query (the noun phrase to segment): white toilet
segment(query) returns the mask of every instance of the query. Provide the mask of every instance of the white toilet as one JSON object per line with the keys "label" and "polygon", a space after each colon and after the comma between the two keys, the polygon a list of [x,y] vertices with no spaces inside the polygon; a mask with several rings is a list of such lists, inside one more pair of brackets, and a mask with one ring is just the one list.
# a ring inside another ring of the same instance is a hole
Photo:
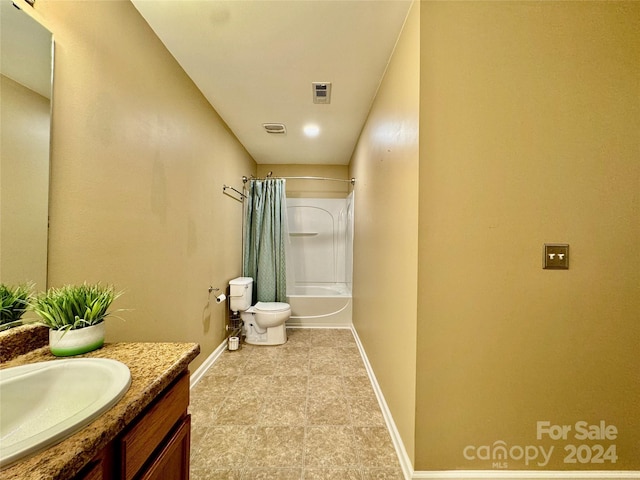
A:
{"label": "white toilet", "polygon": [[255,306],[251,306],[253,283],[253,279],[249,277],[239,277],[230,281],[230,309],[234,312],[240,312],[244,325],[245,343],[257,345],[280,345],[286,343],[287,339],[285,322],[290,318],[291,313],[290,304],[279,302],[257,302]]}

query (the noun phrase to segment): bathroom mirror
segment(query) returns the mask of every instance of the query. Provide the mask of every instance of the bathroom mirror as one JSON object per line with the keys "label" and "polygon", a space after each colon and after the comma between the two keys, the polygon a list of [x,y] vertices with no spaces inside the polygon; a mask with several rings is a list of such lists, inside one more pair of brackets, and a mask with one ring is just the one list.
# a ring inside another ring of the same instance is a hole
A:
{"label": "bathroom mirror", "polygon": [[51,33],[25,12],[16,8],[10,0],[0,0],[0,105],[0,283],[12,285],[27,282],[34,282],[36,291],[46,289],[47,271],[48,209],[49,187],[49,167],[53,54],[53,41]]}

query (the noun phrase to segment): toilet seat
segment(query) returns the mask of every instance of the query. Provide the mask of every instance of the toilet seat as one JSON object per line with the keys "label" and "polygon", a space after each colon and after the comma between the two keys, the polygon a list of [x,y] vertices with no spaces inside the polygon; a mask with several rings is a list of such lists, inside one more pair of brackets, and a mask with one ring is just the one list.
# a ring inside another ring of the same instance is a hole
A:
{"label": "toilet seat", "polygon": [[273,313],[282,312],[290,309],[290,305],[288,303],[278,302],[257,302],[253,308],[255,312]]}

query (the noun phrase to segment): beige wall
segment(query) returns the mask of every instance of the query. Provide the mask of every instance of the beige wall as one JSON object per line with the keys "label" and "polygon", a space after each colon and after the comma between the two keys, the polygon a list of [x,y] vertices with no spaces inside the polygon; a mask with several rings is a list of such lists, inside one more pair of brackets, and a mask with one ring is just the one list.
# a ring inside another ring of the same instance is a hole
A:
{"label": "beige wall", "polygon": [[13,285],[33,281],[35,290],[46,289],[47,229],[49,182],[50,105],[49,99],[0,74],[1,114],[0,161],[0,282]]}
{"label": "beige wall", "polygon": [[[342,179],[346,180],[349,179],[349,167],[346,165],[306,165],[302,164],[298,165],[282,164],[262,164],[257,167],[258,177],[264,177],[271,171],[275,177],[297,177],[310,176]],[[323,181],[317,180],[288,179],[286,182],[287,197],[335,198],[345,198],[350,192],[351,184],[346,182]]]}
{"label": "beige wall", "polygon": [[[555,447],[547,465],[511,459],[504,462],[509,469],[540,469],[640,470],[640,385],[639,379],[640,303],[640,2],[438,2],[424,1],[421,13],[420,195],[416,470],[492,469],[492,460],[463,458],[465,446],[492,445],[501,439],[510,446]],[[564,463],[568,445],[617,445],[618,463]],[[570,243],[570,270],[550,271],[540,268],[544,242]],[[617,426],[617,439],[576,440],[578,421]],[[536,439],[536,421],[571,426],[566,440]]]}
{"label": "beige wall", "polygon": [[416,340],[418,197],[419,38],[420,3],[415,3],[411,9],[407,21],[364,128],[352,159],[350,175],[356,178],[353,301],[353,321],[395,421],[406,449],[412,461],[415,417]]}
{"label": "beige wall", "polygon": [[[354,322],[397,425],[415,471],[468,469],[639,470],[640,430],[638,369],[640,258],[640,109],[638,105],[640,77],[640,4],[632,2],[423,2],[414,6],[353,157],[350,175],[357,177],[354,291]],[[571,246],[570,271],[550,271],[541,269],[544,242],[568,242]],[[520,446],[534,458],[484,459],[503,443],[517,458]],[[537,430],[537,421],[568,427],[565,440]],[[419,163],[416,142],[399,141],[419,116]],[[581,463],[579,458],[596,458],[602,445],[602,463]],[[582,453],[571,464],[571,445]],[[596,438],[603,422],[609,438]],[[586,428],[592,438],[579,438]]]}
{"label": "beige wall", "polygon": [[50,285],[88,281],[112,283],[126,292],[114,307],[130,309],[120,314],[125,320],[112,319],[107,326],[107,341],[191,341],[200,343],[203,351],[192,367],[197,366],[223,340],[226,307],[209,302],[208,286],[226,289],[228,280],[241,274],[241,204],[221,193],[223,183],[239,187],[241,176],[255,173],[255,163],[150,29],[129,1],[36,2],[36,17],[53,32],[56,43],[53,119],[49,259]]}

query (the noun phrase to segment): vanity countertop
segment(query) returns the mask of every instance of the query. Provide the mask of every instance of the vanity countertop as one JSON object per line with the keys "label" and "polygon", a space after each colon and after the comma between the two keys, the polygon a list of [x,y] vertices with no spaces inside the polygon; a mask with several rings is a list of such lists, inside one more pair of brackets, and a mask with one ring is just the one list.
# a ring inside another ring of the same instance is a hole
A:
{"label": "vanity countertop", "polygon": [[[113,407],[87,426],[61,442],[0,471],[0,480],[67,480],[73,477],[88,463],[133,420],[174,380],[184,371],[200,351],[199,345],[195,343],[106,343],[103,348],[77,357],[116,359],[127,365],[131,372],[131,386],[122,399]],[[6,368],[25,364],[59,359],[51,354],[48,347],[41,347],[2,363],[0,368]]]}

